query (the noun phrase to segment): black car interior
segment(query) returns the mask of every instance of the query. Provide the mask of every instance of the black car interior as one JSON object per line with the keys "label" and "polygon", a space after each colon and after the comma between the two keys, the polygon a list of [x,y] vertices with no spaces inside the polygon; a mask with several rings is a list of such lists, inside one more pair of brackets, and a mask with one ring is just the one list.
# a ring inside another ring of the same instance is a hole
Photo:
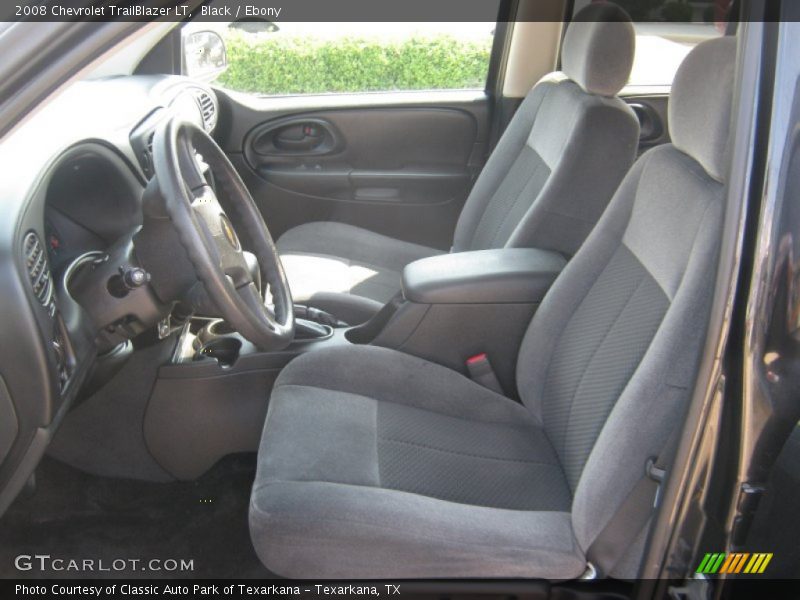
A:
{"label": "black car interior", "polygon": [[[15,344],[0,374],[0,513],[48,539],[35,522],[74,518],[81,505],[53,508],[58,484],[85,498],[103,520],[120,519],[122,535],[102,547],[112,555],[139,526],[150,536],[180,538],[186,552],[209,530],[238,548],[229,566],[243,576],[330,577],[519,577],[565,580],[589,577],[635,578],[647,540],[647,519],[605,548],[606,530],[633,492],[651,494],[651,467],[668,455],[695,381],[710,306],[722,218],[737,36],[699,43],[680,68],[671,94],[626,92],[635,43],[634,28],[622,9],[602,2],[578,14],[564,35],[560,70],[534,86],[494,145],[492,101],[484,92],[378,97],[368,105],[328,98],[282,98],[268,104],[176,74],[153,74],[155,49],[138,74],[77,82],[28,123],[41,144],[2,193],[18,199],[1,233],[13,249],[13,261],[0,261],[0,277],[11,283],[0,297],[5,345]],[[182,511],[161,505],[193,501],[198,489],[218,500],[218,505]],[[10,541],[30,535],[21,525],[8,525]],[[26,148],[21,136],[6,143],[9,153]],[[162,532],[150,529],[149,518],[172,522]],[[86,521],[90,540],[105,536]],[[193,514],[183,530],[174,521]]]}

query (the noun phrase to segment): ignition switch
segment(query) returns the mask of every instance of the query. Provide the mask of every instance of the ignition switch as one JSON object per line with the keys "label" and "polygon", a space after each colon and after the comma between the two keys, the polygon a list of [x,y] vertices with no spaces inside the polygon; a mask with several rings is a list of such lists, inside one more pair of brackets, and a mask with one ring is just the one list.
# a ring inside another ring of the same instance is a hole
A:
{"label": "ignition switch", "polygon": [[150,274],[143,269],[138,267],[119,267],[119,273],[111,277],[108,282],[108,291],[114,296],[120,298],[124,297],[130,292],[148,283],[151,278]]}

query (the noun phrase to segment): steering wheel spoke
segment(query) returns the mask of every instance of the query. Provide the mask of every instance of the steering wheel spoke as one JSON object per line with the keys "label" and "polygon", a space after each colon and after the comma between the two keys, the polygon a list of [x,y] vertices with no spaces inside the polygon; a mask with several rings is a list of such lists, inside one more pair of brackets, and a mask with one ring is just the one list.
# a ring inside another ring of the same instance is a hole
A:
{"label": "steering wheel spoke", "polygon": [[[260,292],[254,283],[251,282],[236,289],[237,293],[247,306],[252,310],[267,311],[274,320],[274,314],[266,304]],[[274,326],[271,322],[268,327],[273,328]]]}

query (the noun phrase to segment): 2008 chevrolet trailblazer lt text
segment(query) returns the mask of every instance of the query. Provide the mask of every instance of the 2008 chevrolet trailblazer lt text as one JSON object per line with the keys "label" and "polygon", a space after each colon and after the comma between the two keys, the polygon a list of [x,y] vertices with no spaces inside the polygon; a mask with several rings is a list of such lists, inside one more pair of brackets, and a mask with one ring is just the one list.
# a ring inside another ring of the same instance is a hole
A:
{"label": "2008 chevrolet trailblazer lt text", "polygon": [[[110,4],[74,1],[0,25],[0,447],[0,572],[15,595],[368,596],[478,594],[546,598],[737,598],[774,579],[790,589],[800,551],[793,501],[800,489],[800,262],[800,59],[800,5],[786,1],[530,0],[421,4],[304,1],[274,8],[232,0]],[[39,587],[25,578],[88,578]]]}

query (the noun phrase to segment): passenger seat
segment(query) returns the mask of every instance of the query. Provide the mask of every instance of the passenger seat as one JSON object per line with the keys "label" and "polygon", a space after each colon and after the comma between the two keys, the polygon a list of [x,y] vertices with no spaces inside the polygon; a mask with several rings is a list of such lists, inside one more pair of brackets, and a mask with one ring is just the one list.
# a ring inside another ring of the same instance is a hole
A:
{"label": "passenger seat", "polygon": [[[580,11],[569,26],[562,46],[562,72],[550,74],[535,85],[521,104],[474,185],[458,220],[451,252],[507,247],[535,247],[558,251],[569,257],[575,253],[593,228],[636,156],[640,126],[633,110],[615,95],[628,82],[634,55],[635,33],[627,13],[612,3],[596,3]],[[367,320],[400,290],[400,275],[405,265],[421,258],[441,254],[440,250],[410,243],[338,222],[311,222],[288,230],[277,242],[295,302],[322,309],[353,325]]]}

